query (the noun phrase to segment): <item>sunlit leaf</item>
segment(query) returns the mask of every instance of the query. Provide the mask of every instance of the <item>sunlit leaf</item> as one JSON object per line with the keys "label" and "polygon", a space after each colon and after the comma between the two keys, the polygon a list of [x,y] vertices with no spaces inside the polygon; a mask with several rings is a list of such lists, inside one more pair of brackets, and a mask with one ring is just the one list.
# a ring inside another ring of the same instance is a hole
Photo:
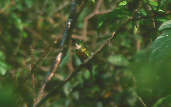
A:
{"label": "sunlit leaf", "polygon": [[119,6],[123,6],[127,5],[127,1],[123,1],[119,3]]}
{"label": "sunlit leaf", "polygon": [[153,6],[158,6],[158,2],[153,0],[149,0],[149,3]]}
{"label": "sunlit leaf", "polygon": [[169,20],[165,22],[159,27],[159,31],[165,30],[166,29],[170,29],[171,31],[171,20]]}
{"label": "sunlit leaf", "polygon": [[168,95],[168,96],[161,98],[152,106],[154,107],[170,107],[171,105],[171,95]]}

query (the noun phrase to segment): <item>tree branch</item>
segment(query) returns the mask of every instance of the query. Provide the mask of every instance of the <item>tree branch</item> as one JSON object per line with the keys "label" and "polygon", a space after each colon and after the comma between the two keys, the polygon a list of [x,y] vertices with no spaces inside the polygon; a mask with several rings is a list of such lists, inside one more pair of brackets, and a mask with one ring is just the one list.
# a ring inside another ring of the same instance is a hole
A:
{"label": "tree branch", "polygon": [[76,68],[74,72],[69,75],[62,83],[61,81],[58,85],[57,84],[55,88],[46,95],[41,98],[37,104],[37,106],[39,106],[44,103],[47,99],[55,95],[58,91],[59,88],[60,90],[62,86],[63,87],[65,84],[66,83],[72,79],[72,78],[78,74],[82,68],[86,67],[86,65],[88,65],[90,61],[92,61],[93,58],[95,58],[95,56],[103,50],[110,42],[111,41],[113,40],[114,36],[121,32],[122,28],[130,22],[133,21],[135,21],[136,15],[136,14],[138,11],[138,9],[136,9],[136,12],[135,10],[132,17],[128,18],[128,20],[122,23],[118,28],[117,30],[116,28],[116,32],[113,33],[111,37],[104,42],[104,44],[103,44],[96,50],[94,54],[85,60],[84,60],[82,64]]}
{"label": "tree branch", "polygon": [[[79,2],[79,0],[76,0],[72,1],[72,3],[69,17],[67,22],[66,25],[63,37],[60,44],[60,51],[56,58],[56,59],[51,69],[50,70],[48,75],[46,79],[45,77],[45,80],[40,89],[38,95],[35,99],[34,102],[33,107],[37,107],[39,104],[39,103],[41,100],[46,94],[44,91],[46,86],[48,82],[49,81],[51,80],[58,68],[60,63],[61,63],[62,59],[66,52],[65,49],[66,51],[65,45],[71,37],[70,36],[72,35],[72,31],[77,20],[77,18],[83,8],[86,3],[87,0],[81,1]],[[80,7],[77,5],[80,3]]]}

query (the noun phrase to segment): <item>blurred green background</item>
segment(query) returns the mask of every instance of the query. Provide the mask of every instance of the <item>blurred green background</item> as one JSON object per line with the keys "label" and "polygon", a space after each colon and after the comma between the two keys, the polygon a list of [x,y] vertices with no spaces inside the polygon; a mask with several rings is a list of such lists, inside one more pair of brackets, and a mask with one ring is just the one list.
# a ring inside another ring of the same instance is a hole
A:
{"label": "blurred green background", "polygon": [[[90,54],[95,52],[112,34],[114,32],[121,28],[113,41],[110,42],[91,62],[91,67],[85,67],[75,76],[62,87],[59,88],[57,93],[53,97],[49,97],[47,101],[43,103],[42,107],[153,107],[171,107],[171,33],[171,0],[87,0],[87,3],[79,16],[71,38],[72,40],[77,42],[81,40]],[[70,0],[0,0],[0,106],[5,107],[31,107],[42,83],[46,77],[47,73],[52,65],[55,58],[59,51],[59,44],[64,32],[65,27],[69,14],[72,1]],[[72,72],[76,72],[75,69],[83,62],[75,50],[74,43],[68,47],[73,51],[68,51],[63,60],[57,72],[46,88],[47,93],[60,83]],[[129,18],[134,18],[130,21],[123,25]],[[34,75],[30,75],[32,71]]]}

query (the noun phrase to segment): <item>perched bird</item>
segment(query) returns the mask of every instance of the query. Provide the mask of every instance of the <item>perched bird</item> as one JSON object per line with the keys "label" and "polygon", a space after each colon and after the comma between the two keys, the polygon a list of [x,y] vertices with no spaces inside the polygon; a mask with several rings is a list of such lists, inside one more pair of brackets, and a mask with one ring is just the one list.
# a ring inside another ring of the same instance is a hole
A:
{"label": "perched bird", "polygon": [[82,42],[78,43],[76,43],[75,46],[76,52],[79,57],[81,60],[82,61],[83,61],[89,57],[90,55],[90,53]]}

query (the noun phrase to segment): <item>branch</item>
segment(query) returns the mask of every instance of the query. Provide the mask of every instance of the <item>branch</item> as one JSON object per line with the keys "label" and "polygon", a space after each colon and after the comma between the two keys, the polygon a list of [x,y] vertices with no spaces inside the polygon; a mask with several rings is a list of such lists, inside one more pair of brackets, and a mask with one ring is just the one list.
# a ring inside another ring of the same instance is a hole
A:
{"label": "branch", "polygon": [[116,33],[114,32],[111,37],[104,42],[105,43],[101,45],[100,48],[97,49],[95,53],[84,61],[83,62],[82,64],[75,69],[75,71],[68,76],[66,80],[65,78],[65,81],[62,82],[57,85],[56,86],[53,90],[46,95],[41,98],[37,104],[37,106],[39,106],[45,102],[46,100],[52,96],[53,96],[59,91],[57,90],[62,88],[60,87],[63,87],[65,84],[66,83],[70,80],[75,76],[76,76],[79,71],[80,73],[80,70],[84,67],[89,64],[90,60],[91,62],[94,57],[95,59],[95,56],[103,50],[110,42],[114,37],[116,35],[121,32],[122,28],[126,26],[124,25],[127,25],[130,21],[134,21],[135,19],[136,14],[138,10],[137,8],[135,12],[134,10],[133,16],[129,18],[128,19],[128,20],[124,22],[120,25],[116,31]]}
{"label": "branch", "polygon": [[65,52],[66,48],[65,50],[65,45],[71,37],[70,36],[72,35],[72,31],[76,22],[78,16],[83,8],[83,7],[85,4],[87,0],[81,1],[80,3],[80,7],[78,7],[78,1],[80,0],[75,0],[73,1],[72,2],[72,3],[69,17],[67,22],[66,25],[63,37],[61,41],[60,47],[60,51],[56,58],[56,59],[53,66],[52,67],[49,72],[49,74],[42,85],[39,91],[38,95],[35,99],[34,102],[33,107],[37,107],[39,104],[39,103],[41,100],[46,94],[44,91],[47,84],[52,78],[57,70],[59,66],[66,51]]}
{"label": "branch", "polygon": [[142,104],[143,107],[147,107],[147,106],[144,102],[142,98],[140,96],[136,95],[136,96],[141,104]]}
{"label": "branch", "polygon": [[[95,56],[103,50],[110,42],[114,37],[115,36],[115,32],[113,32],[112,36],[103,43],[93,54],[94,55],[92,55],[83,61],[83,62],[76,70],[72,75],[72,73],[63,81],[68,81],[75,75],[76,75],[77,72],[78,73],[82,67],[86,67],[84,66],[88,65],[89,62],[92,61],[93,58],[95,58]],[[74,73],[75,73],[75,74],[74,74]]]}
{"label": "branch", "polygon": [[97,49],[95,53],[84,61],[81,65],[77,67],[75,71],[68,76],[66,80],[65,78],[65,81],[62,82],[55,87],[52,91],[47,94],[49,95],[47,95],[43,98],[42,98],[38,104],[38,106],[39,106],[45,102],[48,98],[55,95],[56,92],[57,94],[58,90],[59,89],[65,85],[65,83],[66,83],[72,79],[72,78],[78,74],[79,71],[80,73],[80,70],[88,64],[89,64],[90,61],[94,58],[95,58],[95,56],[105,48],[110,42],[114,37],[115,35],[115,31],[110,38],[106,40],[104,44],[100,46],[101,47]]}
{"label": "branch", "polygon": [[111,9],[100,11],[100,7],[103,3],[103,0],[99,0],[93,12],[92,13],[85,17],[84,22],[83,32],[82,30],[83,33],[82,38],[83,40],[87,40],[87,33],[88,21],[92,18],[97,15],[101,15],[109,13],[113,11],[113,8],[114,10],[117,6],[117,3],[121,0],[116,0],[115,3],[116,1],[115,5],[110,8]]}

